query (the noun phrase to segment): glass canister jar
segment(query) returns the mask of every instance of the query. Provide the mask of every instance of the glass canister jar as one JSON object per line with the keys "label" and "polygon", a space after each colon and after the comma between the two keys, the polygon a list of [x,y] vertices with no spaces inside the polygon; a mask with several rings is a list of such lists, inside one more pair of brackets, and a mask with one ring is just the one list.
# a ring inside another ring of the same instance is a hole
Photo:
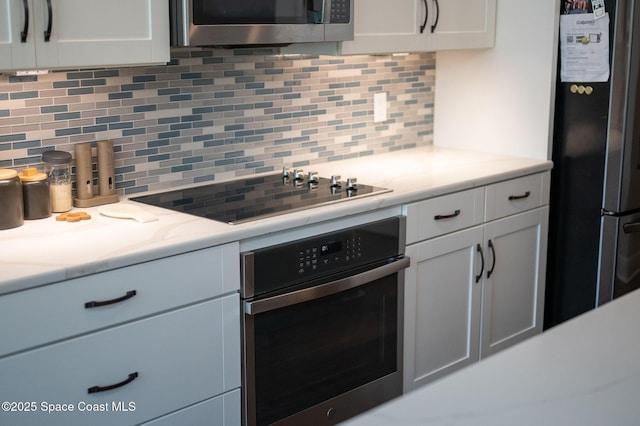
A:
{"label": "glass canister jar", "polygon": [[19,177],[22,182],[23,199],[24,207],[24,219],[29,220],[45,218],[51,216],[50,189],[49,182],[45,173],[39,173],[36,168],[27,168],[22,171]]}
{"label": "glass canister jar", "polygon": [[10,169],[0,169],[0,230],[14,228],[23,225],[24,221],[23,206],[23,198],[21,185],[17,171]]}
{"label": "glass canister jar", "polygon": [[72,157],[70,153],[63,151],[47,151],[42,154],[42,158],[45,164],[45,174],[47,175],[49,183],[51,208],[52,212],[65,212],[71,210],[72,206],[72,193],[71,170],[71,163]]}

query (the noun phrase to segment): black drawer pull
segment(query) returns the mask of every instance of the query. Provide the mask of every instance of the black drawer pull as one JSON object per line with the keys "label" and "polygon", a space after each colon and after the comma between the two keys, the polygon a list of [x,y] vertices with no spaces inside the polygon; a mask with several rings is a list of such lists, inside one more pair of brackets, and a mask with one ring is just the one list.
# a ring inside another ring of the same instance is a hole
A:
{"label": "black drawer pull", "polygon": [[436,14],[435,22],[431,27],[431,33],[434,33],[436,28],[438,24],[440,11],[439,8],[438,0],[435,0]]}
{"label": "black drawer pull", "polygon": [[423,34],[425,29],[426,28],[429,15],[428,3],[427,0],[423,0],[423,2],[425,6],[425,17],[424,21],[420,27],[420,33]]}
{"label": "black drawer pull", "polygon": [[53,21],[52,7],[51,0],[47,0],[48,18],[48,23],[47,28],[44,33],[44,41],[49,43],[50,39],[52,30],[52,19]]}
{"label": "black drawer pull", "polygon": [[87,389],[89,394],[102,392],[110,390],[124,386],[136,379],[138,376],[138,372],[134,372],[129,374],[127,379],[121,382],[114,384],[106,386],[94,386]]}
{"label": "black drawer pull", "polygon": [[434,216],[434,220],[441,220],[453,218],[459,216],[461,212],[460,210],[455,210],[454,213],[447,215],[436,215]]}
{"label": "black drawer pull", "polygon": [[124,301],[133,297],[137,294],[136,290],[132,290],[127,292],[124,296],[114,299],[103,301],[91,301],[85,303],[85,308],[89,309],[90,308],[98,307],[118,303]]}
{"label": "black drawer pull", "polygon": [[29,9],[28,0],[23,0],[23,4],[25,16],[25,21],[23,29],[21,33],[21,42],[26,44],[27,40],[29,27]]}
{"label": "black drawer pull", "polygon": [[492,260],[492,264],[491,268],[487,272],[487,278],[491,278],[491,276],[493,273],[495,269],[496,261],[496,255],[495,248],[493,244],[492,240],[488,240],[488,246],[491,250],[493,259]]}
{"label": "black drawer pull", "polygon": [[477,251],[480,255],[481,257],[481,270],[479,274],[475,276],[475,283],[478,283],[482,277],[484,271],[485,265],[485,261],[483,252],[481,244],[477,244]]}
{"label": "black drawer pull", "polygon": [[640,222],[631,222],[623,225],[623,230],[625,234],[640,232]]}
{"label": "black drawer pull", "polygon": [[516,196],[517,195],[512,195],[508,197],[508,200],[511,201],[523,199],[528,198],[531,194],[531,192],[530,191],[526,191],[525,194]]}

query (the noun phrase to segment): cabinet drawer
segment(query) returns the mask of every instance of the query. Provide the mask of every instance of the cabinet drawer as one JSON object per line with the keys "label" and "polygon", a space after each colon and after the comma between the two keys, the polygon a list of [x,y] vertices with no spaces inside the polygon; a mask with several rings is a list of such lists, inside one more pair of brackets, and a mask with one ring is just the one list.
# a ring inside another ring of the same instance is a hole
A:
{"label": "cabinet drawer", "polygon": [[486,195],[486,205],[485,220],[489,221],[536,208],[549,203],[548,195],[549,193],[550,175],[548,172],[523,177],[502,182],[487,186]]}
{"label": "cabinet drawer", "polygon": [[143,424],[142,426],[172,426],[177,425],[200,426],[222,425],[227,426],[241,426],[241,402],[240,389],[235,390],[170,414]]}
{"label": "cabinet drawer", "polygon": [[407,223],[407,245],[412,243],[459,230],[482,223],[484,204],[484,188],[479,188],[455,193],[426,200],[411,204],[406,207]]}
{"label": "cabinet drawer", "polygon": [[[37,402],[37,409],[33,412],[2,412],[4,424],[90,425],[137,424],[240,387],[240,330],[239,295],[235,294],[160,315],[5,358],[0,361],[0,382],[12,385],[0,387],[0,400],[5,401]],[[74,411],[49,413],[42,410],[42,402],[53,404],[68,404]],[[123,382],[137,373],[132,381],[114,389],[89,393],[89,389],[96,386],[105,387]],[[95,411],[86,411],[88,406]]]}
{"label": "cabinet drawer", "polygon": [[[239,250],[237,242],[135,265],[10,294],[0,297],[0,312],[11,321],[0,321],[1,356],[120,323],[239,290]],[[113,301],[123,299],[115,303],[87,308],[86,303]]]}

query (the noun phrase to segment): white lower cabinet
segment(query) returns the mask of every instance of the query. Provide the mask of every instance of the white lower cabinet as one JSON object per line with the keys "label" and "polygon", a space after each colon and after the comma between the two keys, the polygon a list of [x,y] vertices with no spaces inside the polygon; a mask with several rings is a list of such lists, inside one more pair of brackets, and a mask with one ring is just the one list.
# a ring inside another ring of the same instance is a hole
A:
{"label": "white lower cabinet", "polygon": [[11,322],[0,328],[0,336],[10,344],[0,348],[0,400],[9,402],[0,413],[0,425],[134,425],[152,421],[156,424],[206,424],[239,425],[241,416],[240,398],[241,374],[239,275],[239,243],[230,244],[205,249],[1,296],[0,307],[7,308]]}
{"label": "white lower cabinet", "polygon": [[[547,175],[534,175],[486,187],[486,206],[502,203],[501,189],[515,183],[515,187],[505,192],[504,197],[511,198],[511,210],[487,208],[493,221],[456,231],[455,221],[460,219],[460,226],[464,228],[463,213],[464,200],[460,200],[460,209],[447,204],[446,209],[461,212],[450,219],[452,232],[409,245],[406,252],[412,261],[405,278],[404,392],[414,389],[532,336],[542,331],[548,223],[548,180]],[[421,209],[407,208],[408,231],[415,221],[428,223],[436,217],[431,209],[428,216],[412,217],[410,213]],[[437,198],[418,203],[437,204]],[[501,211],[508,211],[508,216],[503,217]]]}

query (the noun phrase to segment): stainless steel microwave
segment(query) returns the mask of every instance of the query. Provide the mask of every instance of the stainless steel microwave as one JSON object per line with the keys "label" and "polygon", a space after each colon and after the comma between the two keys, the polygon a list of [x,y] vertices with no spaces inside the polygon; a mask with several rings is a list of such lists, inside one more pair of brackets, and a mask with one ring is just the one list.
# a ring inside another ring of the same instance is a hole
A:
{"label": "stainless steel microwave", "polygon": [[170,0],[171,30],[172,46],[229,46],[252,45],[284,45],[296,43],[353,40],[353,0]]}

